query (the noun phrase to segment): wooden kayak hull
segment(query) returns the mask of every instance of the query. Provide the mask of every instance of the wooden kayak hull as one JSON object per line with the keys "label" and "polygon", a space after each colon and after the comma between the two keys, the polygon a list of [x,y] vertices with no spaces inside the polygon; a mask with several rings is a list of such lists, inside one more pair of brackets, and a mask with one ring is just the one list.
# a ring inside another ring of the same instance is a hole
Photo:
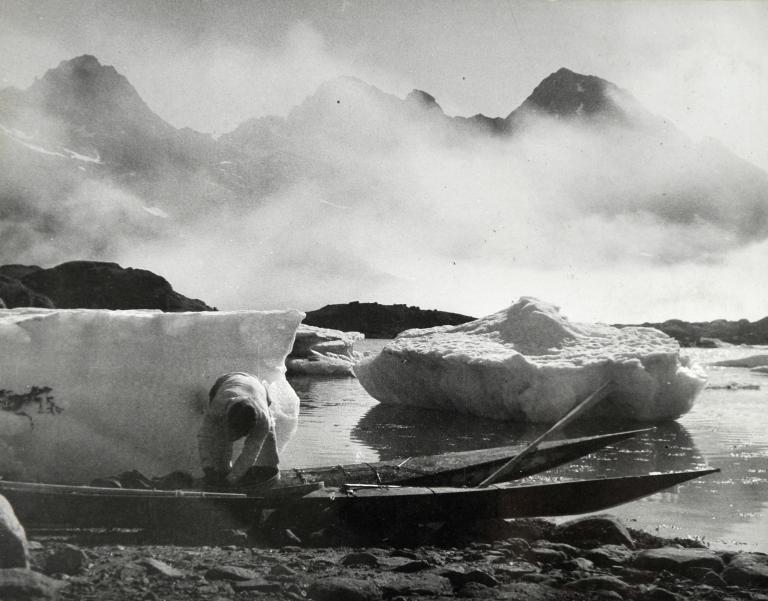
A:
{"label": "wooden kayak hull", "polygon": [[583,514],[600,511],[651,495],[690,480],[718,472],[718,468],[666,473],[523,485],[509,484],[493,485],[483,488],[421,487],[345,487],[338,489],[320,489],[293,501],[290,506],[303,513],[312,515],[332,511],[350,521],[370,521],[372,515],[382,521],[395,523],[470,520],[474,519],[548,517]]}
{"label": "wooden kayak hull", "polygon": [[310,521],[334,517],[355,524],[369,524],[372,518],[385,523],[431,522],[496,518],[542,517],[580,514],[602,510],[646,496],[687,481],[719,471],[715,469],[701,469],[691,471],[527,485],[494,485],[484,488],[371,486],[364,487],[352,485],[339,488],[320,488],[317,483],[268,491],[260,496],[189,491],[156,491],[33,484],[0,481],[0,493],[10,501],[23,526],[50,526],[126,528],[220,528],[252,525],[264,509],[281,509],[283,514]]}

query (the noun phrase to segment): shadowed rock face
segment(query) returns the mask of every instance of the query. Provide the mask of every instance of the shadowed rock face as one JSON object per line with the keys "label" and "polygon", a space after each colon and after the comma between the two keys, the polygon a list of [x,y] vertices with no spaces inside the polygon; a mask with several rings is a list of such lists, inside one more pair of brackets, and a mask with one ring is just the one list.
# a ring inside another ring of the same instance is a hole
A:
{"label": "shadowed rock face", "polygon": [[[0,291],[4,290],[3,283],[7,281],[8,291],[15,291],[15,295],[0,293],[9,307],[32,306],[66,308],[118,309],[157,309],[168,312],[216,310],[200,300],[188,298],[176,292],[165,279],[147,270],[126,268],[114,263],[83,261],[73,261],[48,269],[31,270],[19,280],[0,275]],[[23,272],[22,266],[10,266],[18,273]],[[0,268],[0,273],[6,268]]]}
{"label": "shadowed rock face", "polygon": [[[733,321],[720,319],[708,322],[688,322],[676,319],[668,320],[662,323],[644,323],[639,325],[646,327],[652,327],[659,330],[676,339],[682,346],[691,347],[699,346],[704,347],[718,346],[720,342],[728,344],[744,344],[759,345],[768,344],[768,316],[755,322],[751,322],[745,319]],[[623,323],[618,327],[624,327]]]}
{"label": "shadowed rock face", "polygon": [[54,308],[54,303],[47,297],[31,289],[15,278],[5,275],[0,270],[0,308],[31,307]]}
{"label": "shadowed rock face", "polygon": [[400,304],[394,305],[383,305],[376,303],[350,302],[352,303],[328,305],[320,309],[308,312],[304,322],[307,325],[346,331],[362,332],[367,338],[392,338],[406,329],[433,327],[443,325],[458,325],[473,320],[473,317],[436,310],[425,310]]}

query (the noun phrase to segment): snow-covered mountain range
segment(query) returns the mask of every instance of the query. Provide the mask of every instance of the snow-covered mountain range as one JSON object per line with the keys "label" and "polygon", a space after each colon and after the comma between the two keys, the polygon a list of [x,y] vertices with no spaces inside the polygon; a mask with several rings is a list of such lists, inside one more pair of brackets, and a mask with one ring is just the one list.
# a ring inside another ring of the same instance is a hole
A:
{"label": "snow-covered mountain range", "polygon": [[[694,141],[662,117],[649,113],[629,93],[600,78],[561,69],[545,78],[522,104],[503,117],[446,115],[435,98],[419,89],[400,99],[350,76],[327,82],[284,117],[258,117],[219,137],[171,126],[152,111],[125,77],[88,54],[61,63],[25,90],[9,88],[0,91],[0,263],[56,263],[70,259],[118,260],[133,263],[143,247],[148,255],[183,257],[182,247],[215,260],[219,251],[263,273],[259,260],[278,244],[282,252],[270,257],[270,270],[311,268],[332,274],[355,272],[362,286],[397,280],[402,276],[368,247],[402,245],[394,254],[448,257],[452,260],[520,262],[533,268],[554,268],[565,254],[582,265],[599,265],[619,260],[664,263],[716,261],[721,254],[768,237],[768,176],[713,140]],[[551,240],[563,252],[543,252],[540,240]],[[223,231],[220,241],[207,241],[206,232]]]}

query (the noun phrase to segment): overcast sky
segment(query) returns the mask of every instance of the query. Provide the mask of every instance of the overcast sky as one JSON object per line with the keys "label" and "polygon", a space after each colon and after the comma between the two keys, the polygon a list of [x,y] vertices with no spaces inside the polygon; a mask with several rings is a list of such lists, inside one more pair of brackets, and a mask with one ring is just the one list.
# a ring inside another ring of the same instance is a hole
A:
{"label": "overcast sky", "polygon": [[126,75],[153,110],[175,125],[222,134],[249,117],[284,113],[328,78],[349,73],[401,96],[415,87],[430,92],[450,114],[504,116],[519,104],[546,75],[564,66],[581,73],[598,75],[632,92],[646,107],[669,118],[693,136],[714,136],[745,158],[768,169],[768,47],[768,2],[585,2],[517,2],[510,0],[462,1],[380,1],[331,0],[299,2],[216,1],[4,0],[0,2],[0,73],[3,84],[24,87],[63,59],[90,52]]}
{"label": "overcast sky", "polygon": [[[0,84],[24,88],[61,61],[88,52],[125,75],[154,112],[173,124],[221,135],[248,118],[270,114],[284,115],[327,79],[351,74],[401,97],[415,87],[431,93],[448,114],[505,116],[518,106],[544,77],[562,67],[608,79],[631,93],[647,108],[666,117],[694,138],[713,136],[742,157],[768,171],[768,1],[748,2],[659,1],[653,2],[549,2],[416,0],[382,2],[345,0],[255,2],[251,1],[0,0]],[[617,270],[583,272],[566,287],[561,275],[528,274],[531,284],[526,290],[563,305],[573,317],[604,320],[738,317],[759,318],[768,314],[768,285],[762,271],[768,243],[731,254],[724,263],[715,266],[682,264],[635,274]],[[452,299],[450,288],[428,297],[379,298],[383,302],[404,302],[475,313],[494,308]],[[493,303],[500,304],[508,293],[497,289]],[[486,277],[490,291],[496,278],[491,269]],[[466,298],[468,286],[456,283]]]}

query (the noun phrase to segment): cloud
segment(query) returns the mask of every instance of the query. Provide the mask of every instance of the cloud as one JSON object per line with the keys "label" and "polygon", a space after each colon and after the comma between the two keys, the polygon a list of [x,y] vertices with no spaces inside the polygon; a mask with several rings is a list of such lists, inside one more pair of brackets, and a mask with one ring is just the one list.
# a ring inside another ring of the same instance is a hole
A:
{"label": "cloud", "polygon": [[327,303],[354,300],[408,303],[478,315],[496,310],[526,293],[562,304],[571,318],[622,321],[678,317],[762,316],[759,252],[765,252],[766,221],[765,200],[739,187],[721,187],[722,153],[680,138],[659,139],[609,126],[594,127],[542,120],[511,141],[451,135],[434,119],[413,113],[397,100],[352,80],[337,80],[303,103],[324,81],[346,73],[347,63],[331,53],[312,28],[299,24],[282,44],[268,50],[212,39],[186,49],[172,39],[155,48],[154,63],[131,62],[125,75],[147,86],[139,91],[151,107],[174,123],[213,123],[220,134],[252,114],[275,113],[289,116],[277,148],[246,171],[252,190],[237,198],[202,171],[180,182],[174,177],[130,187],[107,180],[59,175],[29,197],[28,183],[41,174],[37,163],[2,194],[5,212],[0,211],[5,261],[50,264],[77,258],[112,260],[161,273],[181,292],[225,309],[295,307],[309,310]]}

